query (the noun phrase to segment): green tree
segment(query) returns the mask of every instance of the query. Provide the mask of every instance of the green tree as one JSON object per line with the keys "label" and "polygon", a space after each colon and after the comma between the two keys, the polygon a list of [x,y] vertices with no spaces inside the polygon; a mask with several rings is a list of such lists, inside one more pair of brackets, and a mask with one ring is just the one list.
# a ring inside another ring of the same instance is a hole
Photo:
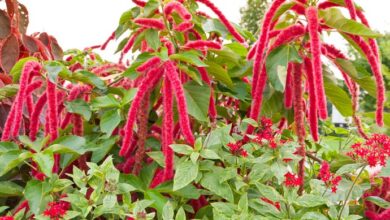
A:
{"label": "green tree", "polygon": [[245,28],[253,34],[257,31],[258,31],[260,22],[259,22],[262,18],[268,5],[268,1],[266,0],[248,0],[247,2],[247,6],[240,9],[241,15],[241,20],[240,25]]}

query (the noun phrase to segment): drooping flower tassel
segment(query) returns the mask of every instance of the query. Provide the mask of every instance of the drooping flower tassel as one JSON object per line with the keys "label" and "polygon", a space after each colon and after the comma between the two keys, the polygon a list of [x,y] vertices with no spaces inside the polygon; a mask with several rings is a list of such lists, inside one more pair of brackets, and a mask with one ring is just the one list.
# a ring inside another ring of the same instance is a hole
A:
{"label": "drooping flower tassel", "polygon": [[276,48],[291,41],[292,40],[305,34],[305,29],[303,25],[299,24],[294,24],[296,25],[289,26],[289,27],[282,30],[270,47],[269,51],[271,51]]}
{"label": "drooping flower tassel", "polygon": [[39,128],[40,121],[39,116],[40,116],[47,101],[47,98],[46,93],[43,93],[39,98],[36,103],[31,115],[30,120],[29,138],[33,141],[37,140],[36,139],[36,136],[38,132]]}
{"label": "drooping flower tassel", "polygon": [[164,78],[163,93],[163,116],[162,135],[163,139],[162,140],[162,150],[165,158],[164,181],[169,180],[173,178],[173,159],[174,155],[173,151],[170,146],[170,144],[173,144],[174,121],[173,114],[173,93],[170,81],[167,77]]}
{"label": "drooping flower tassel", "polygon": [[286,109],[291,109],[293,104],[293,87],[292,82],[293,78],[292,74],[293,68],[293,63],[289,63],[288,65],[287,72],[286,82],[284,96],[284,105]]}
{"label": "drooping flower tassel", "polygon": [[199,67],[197,68],[200,74],[203,81],[207,83],[207,84],[210,88],[210,92],[209,109],[209,114],[211,121],[215,121],[217,117],[216,101],[214,97],[214,89],[211,84],[211,81],[208,74],[206,69],[203,67]]}
{"label": "drooping flower tassel", "polygon": [[318,125],[317,104],[317,99],[315,87],[315,80],[312,67],[312,63],[310,59],[306,56],[304,59],[304,67],[306,74],[308,82],[309,88],[309,122],[310,130],[312,137],[315,142],[318,142],[319,138],[318,129]]}
{"label": "drooping flower tassel", "polygon": [[164,72],[165,74],[171,82],[176,95],[176,100],[178,104],[178,106],[179,120],[182,133],[185,138],[187,143],[191,145],[194,145],[195,141],[195,139],[191,129],[190,122],[188,115],[187,105],[186,101],[183,87],[178,75],[175,65],[170,61],[169,61],[164,64]]}
{"label": "drooping flower tassel", "polygon": [[135,20],[134,18],[134,23],[146,28],[149,28],[161,30],[165,29],[165,26],[163,21],[159,19],[149,18],[136,18]]}
{"label": "drooping flower tassel", "polygon": [[136,70],[139,72],[144,72],[150,69],[155,68],[160,62],[161,64],[161,60],[160,58],[156,56],[151,58],[147,61],[138,67],[137,68]]}
{"label": "drooping flower tassel", "polygon": [[202,3],[208,7],[218,16],[220,20],[224,25],[227,29],[237,41],[246,46],[245,38],[240,35],[235,28],[234,28],[223,14],[211,1],[207,0],[195,0],[198,2]]}
{"label": "drooping flower tassel", "polygon": [[306,14],[308,22],[308,26],[310,38],[310,42],[312,58],[312,64],[313,72],[315,80],[316,87],[317,101],[317,107],[319,112],[319,116],[321,120],[326,120],[328,116],[327,107],[327,103],[326,99],[324,86],[323,81],[323,76],[321,56],[321,47],[320,36],[318,32],[319,23],[318,18],[318,12],[316,7],[310,7],[306,10]]}
{"label": "drooping flower tassel", "polygon": [[153,69],[147,73],[145,77],[142,81],[140,86],[139,87],[136,95],[129,110],[127,118],[128,120],[125,126],[124,131],[125,132],[123,140],[121,149],[119,153],[120,156],[124,156],[129,149],[133,135],[133,126],[135,122],[138,110],[144,97],[145,97],[146,92],[161,78],[161,71],[158,69]]}
{"label": "drooping flower tassel", "polygon": [[345,0],[345,3],[348,10],[350,14],[351,18],[351,19],[356,20],[357,16],[357,14],[355,6],[353,0]]}
{"label": "drooping flower tassel", "polygon": [[192,18],[192,16],[184,6],[184,5],[180,3],[175,1],[172,1],[165,5],[165,6],[163,11],[165,15],[165,16],[169,16],[171,14],[175,11],[182,19],[187,20],[191,20]]}
{"label": "drooping flower tassel", "polygon": [[187,49],[204,50],[213,49],[218,50],[222,49],[222,45],[220,43],[212,41],[202,40],[197,40],[193,41],[189,41],[182,47]]}
{"label": "drooping flower tassel", "polygon": [[46,89],[48,108],[48,120],[50,140],[53,141],[58,138],[58,123],[57,102],[57,98],[56,85],[53,83],[48,79],[47,80],[47,89]]}

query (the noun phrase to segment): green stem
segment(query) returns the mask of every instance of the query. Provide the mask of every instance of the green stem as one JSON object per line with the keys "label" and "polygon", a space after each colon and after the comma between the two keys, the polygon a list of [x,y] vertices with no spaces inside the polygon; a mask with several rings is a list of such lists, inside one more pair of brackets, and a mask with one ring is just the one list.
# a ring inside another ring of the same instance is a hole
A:
{"label": "green stem", "polygon": [[345,200],[341,209],[340,210],[339,217],[338,215],[338,220],[341,220],[341,218],[343,211],[345,207],[348,202],[348,200],[351,194],[353,189],[357,182],[359,178],[365,169],[366,166],[364,166],[360,171],[356,177],[356,178],[353,183],[350,189],[349,190]]}

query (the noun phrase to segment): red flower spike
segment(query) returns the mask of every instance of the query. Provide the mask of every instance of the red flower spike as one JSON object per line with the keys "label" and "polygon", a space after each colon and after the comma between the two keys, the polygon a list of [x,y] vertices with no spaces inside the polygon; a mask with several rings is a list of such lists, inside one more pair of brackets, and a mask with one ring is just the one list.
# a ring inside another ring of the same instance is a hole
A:
{"label": "red flower spike", "polygon": [[339,4],[327,1],[326,1],[324,2],[323,2],[318,5],[318,9],[321,10],[322,10],[333,7],[337,7],[341,6]]}
{"label": "red flower spike", "polygon": [[205,51],[209,49],[213,49],[220,50],[222,49],[222,45],[219,43],[211,41],[201,40],[197,40],[193,41],[190,41],[186,43],[183,47],[184,48],[190,49],[201,50]]}
{"label": "red flower spike", "polygon": [[305,30],[304,26],[300,24],[296,24],[282,30],[277,36],[275,40],[271,46],[270,47],[269,51],[271,51],[276,48],[291,41],[292,40],[305,34],[306,31]]}
{"label": "red flower spike", "polygon": [[293,100],[293,88],[292,84],[293,76],[292,69],[293,71],[293,63],[290,63],[288,64],[286,82],[285,86],[284,101],[284,105],[286,109],[290,109],[292,108]]}
{"label": "red flower spike", "polygon": [[312,62],[313,74],[315,78],[316,89],[317,99],[317,105],[320,119],[326,120],[328,116],[327,107],[327,103],[323,83],[322,67],[321,56],[321,46],[320,37],[318,31],[319,24],[318,17],[318,12],[316,7],[310,7],[306,10],[306,14],[308,22],[308,26],[310,38],[310,42],[312,57]]}
{"label": "red flower spike", "polygon": [[181,32],[185,32],[193,28],[194,26],[194,24],[192,22],[188,21],[186,22],[184,22],[178,25],[175,25],[173,29],[176,31]]}
{"label": "red flower spike", "polygon": [[358,36],[348,35],[362,50],[366,56],[367,60],[370,65],[377,84],[377,99],[376,122],[379,126],[383,126],[384,122],[383,114],[385,99],[385,89],[384,82],[381,70],[381,66],[378,59],[377,58],[374,53],[371,49],[368,43],[367,44],[363,38]]}
{"label": "red flower spike", "polygon": [[120,63],[122,63],[123,59],[123,58],[130,50],[133,46],[135,42],[135,41],[140,34],[145,30],[145,28],[141,28],[139,29],[131,36],[126,44],[123,48],[123,49],[121,53]]}
{"label": "red flower spike", "polygon": [[318,142],[319,138],[318,130],[317,99],[315,87],[315,80],[312,68],[312,63],[310,59],[311,58],[305,57],[304,60],[304,67],[306,74],[309,86],[309,120],[310,130],[312,137],[315,142]]}
{"label": "red flower spike", "polygon": [[166,76],[164,80],[163,91],[163,114],[162,137],[163,135],[162,144],[163,151],[165,158],[164,181],[172,179],[173,175],[173,159],[174,155],[173,151],[170,146],[173,142],[174,119],[173,116],[173,94],[171,84]]}
{"label": "red flower spike", "polygon": [[192,18],[192,16],[184,6],[184,5],[178,2],[172,1],[165,5],[164,10],[163,10],[165,15],[168,16],[174,12],[174,11],[184,20],[191,20]]}
{"label": "red flower spike", "polygon": [[[380,58],[378,45],[376,40],[371,38],[369,38],[368,41],[371,49],[375,56],[379,60]],[[357,10],[357,15],[363,24],[370,28],[370,25],[364,14],[361,10]]]}
{"label": "red flower spike", "polygon": [[165,26],[163,21],[159,19],[147,18],[136,18],[135,20],[134,18],[134,23],[135,23],[143,27],[148,28],[157,29],[161,30],[165,29]]}
{"label": "red flower spike", "polygon": [[125,132],[123,140],[121,149],[119,153],[120,156],[125,156],[126,152],[129,150],[133,134],[133,126],[135,122],[136,118],[137,112],[145,95],[148,90],[152,88],[152,87],[161,77],[161,71],[158,69],[153,69],[147,73],[145,77],[142,81],[140,86],[139,87],[136,95],[129,110],[127,118],[128,119],[124,128]]}
{"label": "red flower spike", "polygon": [[248,61],[252,60],[253,58],[256,54],[257,46],[257,42],[256,42],[249,51],[246,58]]}
{"label": "red flower spike", "polygon": [[33,141],[37,140],[36,139],[36,136],[38,132],[39,128],[40,120],[39,122],[39,117],[43,110],[45,103],[46,105],[47,99],[46,93],[43,93],[37,101],[33,111],[30,118],[30,119],[29,138]]}
{"label": "red flower spike", "polygon": [[137,67],[136,71],[140,72],[144,72],[152,68],[155,68],[160,62],[161,64],[161,59],[158,57],[153,57],[151,58],[147,61],[138,67]]}
{"label": "red flower spike", "polygon": [[173,89],[175,92],[176,96],[176,100],[178,105],[179,121],[182,133],[186,140],[186,142],[192,146],[195,142],[195,139],[192,132],[188,115],[187,105],[184,93],[183,87],[177,73],[176,68],[173,63],[174,62],[166,62],[164,65],[164,71],[169,80],[171,81]]}
{"label": "red flower spike", "polygon": [[220,20],[224,25],[227,29],[238,42],[242,44],[246,45],[245,38],[240,35],[235,28],[234,28],[223,14],[211,1],[207,0],[195,0],[205,5],[209,8],[217,15]]}
{"label": "red flower spike", "polygon": [[210,119],[213,121],[215,121],[217,117],[217,112],[215,100],[214,95],[214,90],[212,86],[211,85],[211,81],[207,72],[206,68],[202,67],[199,67],[197,68],[201,76],[203,81],[207,83],[210,87],[210,95],[209,106],[209,110],[208,108]]}
{"label": "red flower spike", "polygon": [[298,140],[299,144],[304,145],[305,136],[304,115],[304,106],[302,101],[303,99],[302,75],[302,67],[299,63],[294,63],[293,71],[293,75],[294,97],[294,118],[296,125],[296,131],[298,138]]}
{"label": "red flower spike", "polygon": [[48,120],[49,130],[50,140],[53,141],[58,138],[58,123],[57,102],[57,98],[56,85],[53,83],[48,79],[47,80],[47,87],[46,92],[47,96],[48,108]]}
{"label": "red flower spike", "polygon": [[0,216],[0,220],[14,220],[14,217],[12,216],[2,216],[1,218]]}
{"label": "red flower spike", "polygon": [[[259,93],[258,91],[256,92],[258,85],[258,81],[260,77],[262,71],[263,61],[265,50],[268,44],[269,38],[269,33],[271,28],[272,22],[272,20],[276,12],[285,1],[286,0],[275,0],[272,4],[268,11],[266,13],[264,17],[263,23],[261,27],[261,32],[258,40],[257,43],[255,55],[255,59],[253,69],[253,78],[252,95],[253,97],[255,93]],[[252,107],[254,107],[253,103],[252,102]]]}
{"label": "red flower spike", "polygon": [[115,31],[113,32],[112,33],[109,37],[103,44],[101,47],[101,50],[105,50],[109,42],[115,39]]}
{"label": "red flower spike", "polygon": [[133,3],[140,7],[145,7],[146,3],[145,1],[139,0],[132,0]]}
{"label": "red flower spike", "polygon": [[345,0],[345,3],[348,10],[350,14],[351,18],[351,19],[356,20],[357,16],[357,14],[355,6],[353,0]]}

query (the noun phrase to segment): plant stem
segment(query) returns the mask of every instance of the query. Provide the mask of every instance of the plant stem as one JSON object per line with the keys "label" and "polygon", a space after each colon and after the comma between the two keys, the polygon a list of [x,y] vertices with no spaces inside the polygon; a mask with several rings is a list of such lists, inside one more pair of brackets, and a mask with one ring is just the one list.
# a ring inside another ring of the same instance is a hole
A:
{"label": "plant stem", "polygon": [[344,202],[344,203],[341,209],[340,210],[339,217],[338,215],[338,220],[341,220],[341,217],[344,209],[352,192],[352,191],[360,176],[363,172],[364,171],[366,166],[364,166],[360,171],[356,177],[356,178],[353,183],[350,189],[349,190]]}

